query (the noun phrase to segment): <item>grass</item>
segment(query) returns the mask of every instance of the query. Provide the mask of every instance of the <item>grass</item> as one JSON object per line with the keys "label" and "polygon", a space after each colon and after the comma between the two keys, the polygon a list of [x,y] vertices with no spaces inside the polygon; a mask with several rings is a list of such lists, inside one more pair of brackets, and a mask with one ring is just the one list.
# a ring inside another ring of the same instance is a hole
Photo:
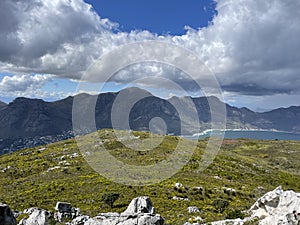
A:
{"label": "grass", "polygon": [[[300,141],[263,141],[242,139],[236,140],[224,140],[221,150],[212,164],[203,172],[198,171],[199,164],[208,140],[200,141],[196,144],[197,148],[189,161],[180,171],[170,178],[154,185],[144,186],[124,185],[112,182],[95,172],[84,159],[76,144],[75,139],[64,141],[0,156],[0,202],[9,204],[13,210],[23,210],[30,207],[38,207],[53,211],[57,201],[71,202],[74,207],[79,207],[83,213],[94,216],[101,212],[115,211],[120,212],[124,211],[132,199],[138,196],[149,196],[154,204],[157,213],[161,214],[167,224],[178,225],[193,219],[193,217],[199,216],[209,222],[225,218],[234,215],[240,215],[241,211],[248,209],[258,197],[280,185],[285,189],[292,189],[300,193]],[[86,135],[83,139],[91,151],[96,151],[100,146],[104,146],[109,150],[110,154],[127,164],[145,166],[161,161],[172,154],[177,144],[181,140],[177,137],[166,136],[161,144],[151,151],[134,151],[123,144],[136,145],[143,141],[145,150],[151,145],[145,141],[150,134],[142,132],[134,132],[136,139],[126,140],[121,143],[116,139],[112,130],[101,130],[96,134]],[[104,193],[120,193],[120,196],[111,208],[101,200]],[[189,214],[187,210],[188,206],[197,206],[201,212]],[[182,140],[187,149],[195,144],[188,140]],[[174,196],[188,198],[189,201],[172,200]],[[174,183],[182,183],[184,188],[175,188]],[[94,143],[96,135],[98,144]],[[153,136],[158,139],[162,137]]]}

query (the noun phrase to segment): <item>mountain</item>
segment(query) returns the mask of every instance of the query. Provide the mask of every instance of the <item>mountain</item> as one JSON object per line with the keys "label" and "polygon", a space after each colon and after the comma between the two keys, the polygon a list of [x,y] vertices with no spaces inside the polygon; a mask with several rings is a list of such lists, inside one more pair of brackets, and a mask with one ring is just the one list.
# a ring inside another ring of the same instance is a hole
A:
{"label": "mountain", "polygon": [[0,110],[4,108],[7,104],[1,101],[0,102]]}
{"label": "mountain", "polygon": [[[113,106],[117,105],[116,110],[117,114],[113,118],[114,124],[114,128],[123,129],[129,129],[140,131],[149,131],[149,123],[153,122],[153,118],[160,118],[165,121],[166,127],[158,119],[152,126],[151,132],[158,133],[163,133],[165,128],[165,133],[178,135],[185,134],[193,134],[210,128],[211,116],[209,102],[217,107],[223,104],[217,97],[207,97],[192,98],[192,102],[188,97],[173,97],[167,100],[154,96],[150,93],[141,89],[135,88],[130,88],[122,91],[122,96],[126,96],[126,100],[118,97],[119,92],[113,93],[104,93],[97,96],[82,94],[54,102],[48,102],[38,99],[18,98],[8,104],[0,104],[0,154],[6,152],[69,138],[73,136],[72,115],[73,102],[76,101],[76,108],[80,115],[79,119],[83,125],[89,124],[88,118],[85,112],[90,112],[91,104],[95,100],[95,120],[97,129],[112,128],[112,120],[111,115]],[[227,129],[273,129],[291,132],[300,132],[300,107],[294,107],[277,109],[269,112],[261,113],[254,112],[246,108],[237,108],[226,104],[227,118]],[[201,130],[195,126],[195,115],[199,118]],[[84,134],[90,132],[89,127],[80,127]],[[136,102],[136,97],[143,96],[141,100]],[[217,112],[216,117],[220,117],[222,112]],[[126,112],[127,107],[131,107],[131,111]],[[191,113],[196,106],[196,114]],[[114,102],[119,100],[118,104]],[[130,118],[128,122],[126,118]]]}
{"label": "mountain", "polygon": [[71,97],[60,101],[54,102],[46,102],[42,100],[38,99],[17,98],[11,103],[6,107],[0,111],[0,136],[2,139],[9,138],[24,138],[38,136],[42,136],[59,134],[65,131],[70,129],[72,123],[71,118],[72,101],[73,101]]}

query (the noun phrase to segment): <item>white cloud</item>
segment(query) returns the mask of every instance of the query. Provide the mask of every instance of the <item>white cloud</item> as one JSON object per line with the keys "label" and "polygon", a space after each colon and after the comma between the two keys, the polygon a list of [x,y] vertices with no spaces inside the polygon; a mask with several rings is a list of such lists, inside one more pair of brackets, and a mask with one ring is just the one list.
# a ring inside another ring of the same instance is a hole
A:
{"label": "white cloud", "polygon": [[281,92],[286,93],[295,92],[299,92],[300,82],[299,78],[300,66],[300,43],[298,39],[300,32],[300,5],[299,1],[284,1],[276,0],[264,1],[242,0],[218,0],[217,8],[218,14],[213,20],[213,24],[207,28],[197,31],[189,30],[186,35],[179,37],[173,37],[173,41],[195,51],[216,74],[224,88],[233,91],[249,94],[269,94],[273,92]]}
{"label": "white cloud", "polygon": [[1,96],[10,97],[22,96],[31,97],[47,97],[45,98],[54,97],[58,97],[62,96],[61,93],[52,93],[44,91],[42,91],[43,86],[48,82],[51,81],[53,76],[49,75],[42,75],[36,74],[34,75],[22,75],[8,76],[4,76],[0,82],[0,94]]}
{"label": "white cloud", "polygon": [[[209,27],[196,30],[187,27],[187,33],[181,36],[159,36],[146,31],[133,31],[129,33],[117,31],[117,25],[107,19],[103,19],[93,11],[89,5],[80,0],[29,0],[25,1],[17,0],[1,0],[0,5],[0,12],[3,18],[0,23],[0,70],[15,73],[31,73],[50,74],[73,79],[79,79],[81,75],[94,60],[120,45],[145,40],[156,40],[165,41],[182,46],[194,52],[205,62],[216,75],[224,90],[245,95],[269,95],[281,93],[294,94],[300,94],[300,43],[298,39],[300,35],[300,2],[292,0],[274,0],[264,1],[242,0],[217,0],[217,14]],[[166,77],[175,75],[171,70],[160,65],[148,65],[147,67],[137,66],[122,72],[116,81],[125,83],[132,80],[133,72],[137,78],[143,74],[157,74]],[[163,52],[162,48],[157,50]]]}
{"label": "white cloud", "polygon": [[50,80],[52,76],[48,75],[22,75],[20,76],[16,75],[14,76],[4,76],[0,82],[0,92],[4,93],[5,92],[12,92],[16,91],[21,92],[25,92],[29,90],[39,89],[43,87],[46,82]]}

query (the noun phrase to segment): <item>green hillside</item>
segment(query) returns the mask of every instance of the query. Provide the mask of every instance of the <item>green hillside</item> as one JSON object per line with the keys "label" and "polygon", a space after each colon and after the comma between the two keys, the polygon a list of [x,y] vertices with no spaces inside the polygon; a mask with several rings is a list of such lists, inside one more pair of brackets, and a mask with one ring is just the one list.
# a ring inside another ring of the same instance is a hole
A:
{"label": "green hillside", "polygon": [[[114,183],[98,175],[86,162],[81,155],[74,140],[69,140],[48,145],[20,151],[0,157],[0,202],[9,204],[13,210],[23,210],[30,207],[38,207],[53,211],[56,201],[63,201],[70,202],[75,207],[79,207],[83,213],[94,216],[98,213],[111,211],[122,212],[134,197],[141,196],[150,196],[157,213],[161,214],[168,224],[181,225],[193,217],[200,216],[207,222],[240,215],[240,211],[247,209],[264,193],[271,190],[280,185],[285,189],[292,189],[300,193],[300,141],[262,141],[241,139],[239,140],[225,140],[219,154],[211,165],[204,172],[197,172],[198,165],[208,140],[199,141],[195,153],[189,163],[178,173],[171,178],[155,185],[138,187],[134,186],[127,186]],[[101,140],[105,140],[104,144],[111,154],[125,162],[145,165],[160,161],[169,155],[175,148],[179,138],[167,136],[162,143],[155,150],[147,152],[132,151],[117,141],[112,130],[104,130],[97,132]],[[120,192],[120,197],[111,208],[101,201],[102,194],[110,192]],[[202,212],[189,214],[187,210],[188,206],[197,206]],[[134,132],[141,139],[148,137],[150,133]],[[189,201],[173,200],[174,196],[190,199]],[[182,183],[184,188],[175,188],[175,183]],[[191,144],[189,140],[184,140],[187,147]],[[91,138],[93,134],[85,137],[87,141]]]}

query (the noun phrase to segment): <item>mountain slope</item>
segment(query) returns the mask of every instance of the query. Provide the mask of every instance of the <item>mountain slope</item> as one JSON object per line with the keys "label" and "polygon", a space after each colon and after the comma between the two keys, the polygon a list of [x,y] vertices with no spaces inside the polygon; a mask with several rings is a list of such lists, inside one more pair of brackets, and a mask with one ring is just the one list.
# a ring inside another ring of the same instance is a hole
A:
{"label": "mountain slope", "polygon": [[272,111],[261,114],[261,118],[264,120],[259,123],[259,124],[262,128],[269,129],[272,127],[279,130],[294,131],[300,132],[300,122],[299,124],[300,117],[300,107],[293,106],[288,108],[283,108],[272,110]]}
{"label": "mountain slope", "polygon": [[2,110],[7,104],[1,101],[0,102],[0,110]]}
{"label": "mountain slope", "polygon": [[[51,142],[51,138],[55,140],[64,139],[71,137],[72,125],[72,109],[74,97],[70,97],[56,102],[47,102],[37,99],[18,98],[0,110],[0,152],[5,152],[45,143]],[[224,104],[214,97],[207,97],[194,98],[190,101],[184,97],[173,97],[167,100],[156,97],[143,90],[135,88],[131,88],[126,90],[132,98],[143,95],[148,96],[134,104],[129,114],[129,124],[131,130],[149,131],[149,124],[153,118],[159,117],[163,119],[167,125],[166,132],[171,133],[176,135],[197,133],[210,128],[211,117],[208,100],[218,106]],[[273,129],[292,132],[300,132],[300,107],[292,107],[285,109],[279,109],[264,113],[257,113],[245,108],[237,108],[226,104],[227,118],[227,129]],[[95,108],[95,118],[97,129],[112,128],[111,115],[112,107],[116,98],[119,93],[105,93],[98,96]],[[83,112],[81,118],[83,125],[86,120],[85,112],[95,97],[87,94],[80,94],[74,98],[80,102],[78,112]],[[192,115],[192,109],[196,106],[197,111],[200,123],[200,130],[195,124],[195,119]],[[122,118],[117,116],[116,120],[121,124],[119,129],[127,129],[126,124],[126,118]],[[179,113],[173,105],[180,104],[184,112],[184,120],[181,121]],[[42,142],[40,137],[44,137],[49,136],[48,141]],[[217,117],[221,116],[221,112],[217,112]],[[160,133],[159,130],[153,132]]]}
{"label": "mountain slope", "polygon": [[71,125],[71,116],[72,98],[68,98],[54,103],[49,103],[39,99],[35,99],[17,98],[4,109],[0,113],[0,121],[1,125],[0,132],[0,138],[22,138],[38,136],[44,136],[49,135],[58,134],[70,129]]}
{"label": "mountain slope", "polygon": [[[104,212],[114,211],[122,212],[133,198],[139,196],[149,196],[156,207],[156,212],[161,214],[166,220],[166,224],[181,225],[191,218],[199,216],[207,222],[224,219],[236,210],[240,212],[248,208],[263,194],[280,185],[285,189],[291,189],[300,192],[300,167],[299,163],[300,157],[300,141],[272,141],[224,140],[223,147],[212,164],[203,172],[198,172],[198,161],[200,161],[207,143],[205,140],[199,142],[194,154],[187,165],[174,176],[157,184],[146,186],[126,186],[112,182],[93,171],[84,159],[78,149],[75,141],[71,139],[41,147],[32,148],[0,156],[0,183],[1,189],[0,202],[9,204],[13,209],[21,211],[30,207],[40,207],[51,211],[57,201],[71,202],[74,207],[79,207],[84,214],[95,216],[99,211]],[[165,159],[176,147],[179,138],[169,136],[165,137],[161,145],[153,150],[140,152],[131,151],[119,143],[115,138],[112,130],[103,130],[98,132],[98,138],[103,141],[110,154],[127,164],[145,166]],[[113,210],[101,201],[101,195],[111,192],[120,192],[120,198],[115,202]],[[141,140],[149,137],[149,133],[136,132],[132,133]],[[191,206],[197,206],[201,212],[189,214],[187,208]],[[220,199],[230,204],[223,209],[216,204]],[[184,145],[188,146],[191,141],[185,140]],[[95,133],[85,137],[89,140]],[[184,198],[190,200],[175,200],[179,198]],[[181,183],[182,187],[174,184]]]}

